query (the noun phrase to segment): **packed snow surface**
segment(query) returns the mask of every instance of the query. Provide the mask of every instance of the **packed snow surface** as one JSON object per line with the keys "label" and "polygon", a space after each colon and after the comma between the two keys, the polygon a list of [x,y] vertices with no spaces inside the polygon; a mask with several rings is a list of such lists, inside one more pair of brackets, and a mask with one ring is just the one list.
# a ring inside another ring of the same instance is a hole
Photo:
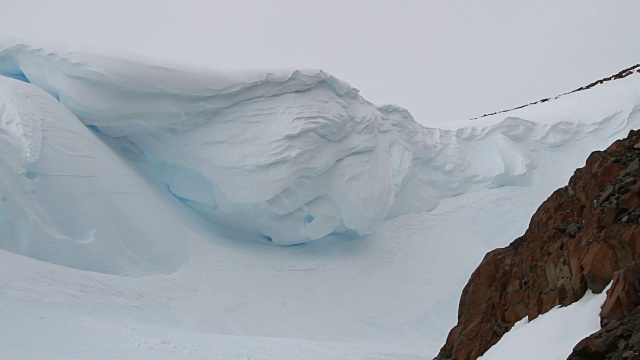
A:
{"label": "packed snow surface", "polygon": [[[555,188],[563,185],[592,150],[601,149],[640,125],[640,76],[635,75],[538,105],[473,121],[426,128],[414,122],[408,111],[394,105],[374,106],[349,85],[317,69],[266,74],[192,74],[141,63],[16,45],[0,50],[0,249],[0,311],[3,321],[0,343],[1,357],[110,358],[116,353],[133,358],[271,359],[275,358],[340,359],[424,358],[435,355],[455,321],[458,296],[468,277],[487,250],[507,244],[523,233],[534,210]],[[82,339],[82,345],[65,343],[58,336]]]}
{"label": "packed snow surface", "polygon": [[157,271],[164,272],[177,270],[186,257],[185,231],[172,225],[174,215],[167,203],[149,184],[62,105],[41,90],[5,77],[0,77],[0,221],[0,248],[46,261],[94,271],[123,273]]}
{"label": "packed snow surface", "polygon": [[606,298],[606,290],[599,294],[593,294],[589,290],[581,300],[567,307],[557,307],[530,322],[526,318],[520,321],[495,345],[486,352],[480,359],[487,360],[517,359],[522,360],[536,360],[540,359],[553,360],[566,360],[576,343],[600,329],[600,310]]}

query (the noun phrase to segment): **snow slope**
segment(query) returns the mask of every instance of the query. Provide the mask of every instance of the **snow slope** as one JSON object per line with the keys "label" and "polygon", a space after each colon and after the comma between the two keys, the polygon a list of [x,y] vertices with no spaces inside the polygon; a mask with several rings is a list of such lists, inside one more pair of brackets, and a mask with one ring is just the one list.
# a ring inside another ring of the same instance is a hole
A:
{"label": "snow slope", "polygon": [[[358,95],[357,90],[321,71],[309,70],[274,74],[198,75],[125,61],[72,53],[52,52],[20,45],[0,51],[1,190],[0,233],[0,251],[0,311],[5,320],[0,339],[0,354],[24,359],[54,352],[58,358],[108,358],[114,350],[132,358],[304,358],[345,359],[422,358],[435,355],[455,319],[458,296],[467,278],[487,250],[508,244],[525,230],[531,213],[554,189],[565,184],[575,168],[583,165],[588,154],[640,125],[640,76],[636,75],[541,104],[473,121],[425,128],[415,123],[407,111],[395,106],[374,106]],[[58,340],[58,335],[83,339],[82,346]]]}
{"label": "snow slope", "polygon": [[[0,211],[0,248],[50,262],[81,269],[112,273],[169,272],[177,270],[187,257],[183,230],[172,226],[172,211],[152,187],[71,113],[42,90],[5,77],[0,77]],[[166,241],[155,241],[161,237]]]}
{"label": "snow slope", "polygon": [[557,307],[530,322],[526,318],[520,321],[495,345],[480,358],[484,360],[517,358],[522,360],[537,359],[560,360],[567,359],[576,344],[593,333],[600,330],[600,319],[599,315],[602,305],[606,299],[606,290],[599,294],[594,294],[589,291],[584,297],[577,302],[567,307]]}

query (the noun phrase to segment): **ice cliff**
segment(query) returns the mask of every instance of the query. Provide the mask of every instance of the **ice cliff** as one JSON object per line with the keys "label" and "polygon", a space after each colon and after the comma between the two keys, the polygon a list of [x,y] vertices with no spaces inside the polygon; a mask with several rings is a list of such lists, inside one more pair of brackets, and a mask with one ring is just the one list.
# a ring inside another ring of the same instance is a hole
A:
{"label": "ice cliff", "polygon": [[[526,108],[517,114],[499,115],[461,125],[451,124],[441,128],[425,128],[414,121],[408,111],[393,105],[376,106],[363,99],[355,88],[322,71],[312,70],[230,76],[215,74],[198,75],[127,61],[67,52],[51,52],[19,44],[0,51],[0,75],[32,84],[18,85],[16,81],[2,78],[4,110],[11,99],[20,102],[17,108],[31,109],[31,113],[2,112],[3,128],[20,124],[21,131],[10,134],[12,145],[2,144],[2,162],[22,162],[4,170],[16,182],[2,187],[7,190],[32,186],[33,174],[62,173],[67,160],[72,158],[86,174],[66,173],[67,177],[55,176],[61,187],[70,186],[62,179],[94,179],[98,188],[131,193],[142,203],[149,184],[113,178],[112,166],[119,163],[127,174],[139,172],[199,214],[219,224],[255,234],[279,245],[302,243],[341,233],[368,234],[385,218],[434,209],[441,199],[479,188],[524,185],[531,181],[541,148],[552,149],[595,132],[621,133],[637,122],[638,98],[620,99],[589,114],[577,109],[569,117],[563,112],[537,112],[535,118],[527,118]],[[81,211],[66,228],[75,240],[86,239],[105,229],[94,229],[82,218],[100,215]],[[142,204],[131,218],[150,216],[143,208],[163,209],[166,205]],[[73,211],[72,197],[80,197],[83,190],[68,188],[68,210]],[[568,104],[578,109],[590,101],[575,94]],[[141,221],[138,228],[149,232],[164,231]],[[104,155],[115,160],[93,159],[107,149]],[[58,183],[50,183],[50,193],[57,193]],[[634,75],[628,86],[640,87]],[[16,202],[26,194],[15,190]],[[34,88],[41,88],[52,96],[48,97]],[[18,244],[3,247],[20,248]]]}

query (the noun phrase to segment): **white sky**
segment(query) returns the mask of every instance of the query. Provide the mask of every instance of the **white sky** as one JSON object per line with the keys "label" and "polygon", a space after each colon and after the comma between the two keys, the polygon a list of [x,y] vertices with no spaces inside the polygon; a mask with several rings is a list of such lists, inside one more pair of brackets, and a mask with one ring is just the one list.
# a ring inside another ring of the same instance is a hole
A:
{"label": "white sky", "polygon": [[419,122],[427,124],[444,121],[461,120],[519,105],[565,92],[640,62],[640,1],[634,0],[439,1],[325,0],[321,1],[287,0],[222,1],[188,0],[0,0],[0,35],[87,47],[126,50],[158,58],[216,69],[238,68],[305,67],[321,68],[359,88],[364,97],[377,104],[394,103],[408,108]]}

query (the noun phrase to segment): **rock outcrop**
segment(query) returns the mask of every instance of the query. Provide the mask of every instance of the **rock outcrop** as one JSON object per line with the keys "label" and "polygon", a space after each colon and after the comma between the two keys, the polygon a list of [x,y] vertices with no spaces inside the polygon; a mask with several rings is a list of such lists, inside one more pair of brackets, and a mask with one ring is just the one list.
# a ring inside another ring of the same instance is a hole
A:
{"label": "rock outcrop", "polygon": [[640,262],[634,261],[633,263],[615,274],[612,286],[607,294],[607,298],[601,311],[601,321],[602,329],[578,343],[569,357],[570,360],[630,359],[640,359],[640,306]]}
{"label": "rock outcrop", "polygon": [[[617,73],[608,77],[598,80],[587,85],[581,87],[569,92],[559,95],[553,98],[553,99],[557,99],[565,95],[581,91],[587,90],[610,81],[621,79],[631,75],[635,72],[640,74],[640,64],[637,64],[625,69],[624,69]],[[481,116],[471,119],[473,120],[497,114],[504,113],[523,108],[533,105],[546,102],[552,100],[551,98],[545,98],[540,100],[526,104],[513,108],[508,109],[485,114]]]}
{"label": "rock outcrop", "polygon": [[576,170],[568,185],[554,192],[535,213],[525,234],[506,247],[489,252],[472,275],[461,296],[457,324],[450,332],[446,342],[436,359],[476,359],[489,349],[518,321],[526,316],[531,320],[558,305],[567,306],[579,300],[588,289],[599,294],[613,280],[606,302],[601,313],[603,329],[577,345],[571,357],[575,359],[601,359],[613,354],[611,358],[638,358],[636,350],[640,348],[640,259],[640,182],[640,131],[631,131],[626,139],[616,141],[605,151],[592,152],[583,168]]}

